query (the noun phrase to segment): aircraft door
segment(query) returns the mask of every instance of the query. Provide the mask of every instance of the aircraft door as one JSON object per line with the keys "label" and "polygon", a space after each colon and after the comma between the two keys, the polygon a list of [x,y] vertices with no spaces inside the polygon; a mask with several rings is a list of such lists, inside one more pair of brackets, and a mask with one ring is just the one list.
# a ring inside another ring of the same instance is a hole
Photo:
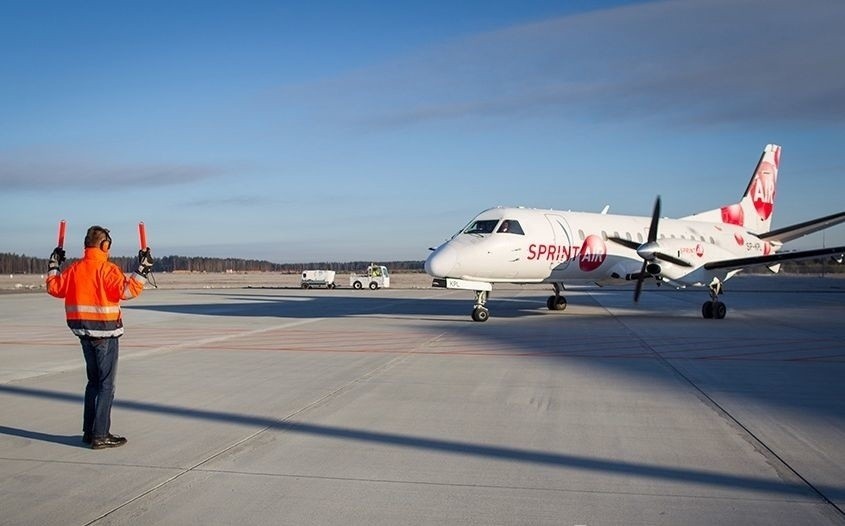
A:
{"label": "aircraft door", "polygon": [[555,250],[554,254],[548,258],[549,268],[551,274],[550,278],[555,278],[565,272],[569,266],[572,260],[571,256],[572,252],[573,242],[570,228],[565,218],[561,215],[547,214],[545,216],[552,230],[554,236]]}

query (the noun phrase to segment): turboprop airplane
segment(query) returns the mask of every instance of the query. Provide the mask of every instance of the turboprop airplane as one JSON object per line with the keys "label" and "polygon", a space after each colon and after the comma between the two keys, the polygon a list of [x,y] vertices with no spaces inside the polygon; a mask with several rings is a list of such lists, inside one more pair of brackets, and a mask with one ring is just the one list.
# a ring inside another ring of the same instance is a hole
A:
{"label": "turboprop airplane", "polygon": [[433,250],[425,262],[426,272],[434,278],[432,286],[475,291],[472,319],[483,323],[490,317],[486,303],[493,283],[550,283],[555,291],[547,300],[549,310],[564,310],[568,302],[562,294],[565,283],[635,283],[634,302],[638,302],[645,280],[682,288],[689,286],[708,287],[710,298],[701,308],[703,318],[723,319],[727,311],[725,304],[719,300],[725,281],[746,267],[764,265],[776,273],[782,261],[806,259],[829,255],[841,262],[845,254],[845,246],[779,253],[784,243],[845,221],[845,211],[776,230],[770,230],[782,147],[772,144],[766,146],[740,202],[678,219],[660,218],[660,196],[656,200],[651,217],[607,214],[607,207],[600,213],[498,207],[483,211],[448,241]]}

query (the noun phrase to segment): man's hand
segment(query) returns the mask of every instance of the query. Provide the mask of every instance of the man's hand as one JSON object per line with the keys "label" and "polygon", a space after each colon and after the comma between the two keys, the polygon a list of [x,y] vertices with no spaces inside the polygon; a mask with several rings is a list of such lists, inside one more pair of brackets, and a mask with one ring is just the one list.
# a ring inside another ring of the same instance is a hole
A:
{"label": "man's hand", "polygon": [[58,271],[61,265],[65,260],[65,251],[60,247],[56,247],[51,254],[49,259],[48,266],[48,270],[51,271],[55,270]]}
{"label": "man's hand", "polygon": [[139,250],[138,257],[138,265],[137,273],[145,277],[151,272],[154,262],[150,252],[149,247],[144,250]]}

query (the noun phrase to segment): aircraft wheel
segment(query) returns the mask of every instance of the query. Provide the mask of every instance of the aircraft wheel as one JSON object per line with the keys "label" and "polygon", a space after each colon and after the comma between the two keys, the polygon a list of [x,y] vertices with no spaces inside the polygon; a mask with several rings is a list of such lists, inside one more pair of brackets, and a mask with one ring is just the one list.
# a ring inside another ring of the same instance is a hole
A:
{"label": "aircraft wheel", "polygon": [[357,290],[363,289],[362,288],[362,283],[359,281],[355,281],[353,284],[353,288]]}
{"label": "aircraft wheel", "polygon": [[715,302],[713,309],[713,317],[716,319],[724,319],[726,315],[726,305],[721,302]]}
{"label": "aircraft wheel", "polygon": [[713,301],[707,301],[702,304],[702,314],[703,318],[708,319],[712,319],[714,315]]}
{"label": "aircraft wheel", "polygon": [[371,290],[375,290],[379,288],[378,285],[379,284],[375,282],[371,282],[369,285],[369,287]]}
{"label": "aircraft wheel", "polygon": [[489,317],[489,312],[487,308],[483,307],[474,307],[472,314],[472,319],[477,322],[482,322],[486,321]]}
{"label": "aircraft wheel", "polygon": [[562,296],[557,297],[553,295],[547,299],[547,306],[549,310],[555,310],[559,311],[561,310],[565,310],[567,306],[567,300]]}
{"label": "aircraft wheel", "polygon": [[301,286],[302,289],[306,289],[310,288],[309,284],[305,283],[302,283]]}

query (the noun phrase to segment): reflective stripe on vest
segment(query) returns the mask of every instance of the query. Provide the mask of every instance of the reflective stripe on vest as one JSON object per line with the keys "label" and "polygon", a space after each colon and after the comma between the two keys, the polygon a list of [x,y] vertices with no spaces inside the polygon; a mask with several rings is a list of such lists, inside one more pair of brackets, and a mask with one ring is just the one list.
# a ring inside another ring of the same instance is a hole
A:
{"label": "reflective stripe on vest", "polygon": [[124,332],[122,320],[103,321],[83,320],[77,320],[67,319],[67,325],[75,335],[82,337],[92,337],[96,338],[113,337],[121,336]]}
{"label": "reflective stripe on vest", "polygon": [[137,295],[133,290],[133,281],[141,285],[142,289],[147,280],[142,276],[134,272],[131,276],[130,280],[127,281],[124,289],[122,295],[122,299],[125,300],[131,299],[136,297]]}
{"label": "reflective stripe on vest", "polygon": [[118,305],[103,306],[89,305],[66,305],[65,310],[68,323],[73,320],[78,321],[105,322],[112,322],[120,320],[121,316],[121,311]]}

